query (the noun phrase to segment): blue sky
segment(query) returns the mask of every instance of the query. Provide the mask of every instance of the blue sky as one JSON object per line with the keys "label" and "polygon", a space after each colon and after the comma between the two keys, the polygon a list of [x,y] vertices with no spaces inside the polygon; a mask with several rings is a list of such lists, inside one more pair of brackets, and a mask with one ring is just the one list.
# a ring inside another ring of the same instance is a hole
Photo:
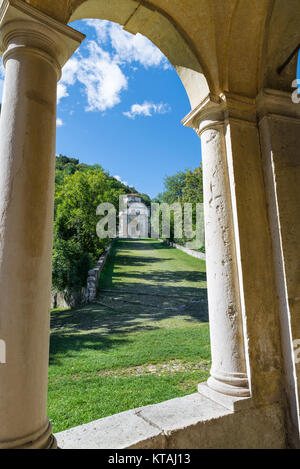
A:
{"label": "blue sky", "polygon": [[153,197],[163,190],[164,176],[174,174],[177,170],[197,167],[201,160],[201,143],[194,130],[182,127],[181,120],[190,110],[188,98],[181,82],[175,70],[157,48],[141,35],[133,36],[126,32],[117,24],[98,20],[74,21],[71,26],[86,34],[87,38],[77,52],[63,70],[63,76],[58,88],[57,154],[61,153],[89,164],[99,163],[113,175]]}
{"label": "blue sky", "polygon": [[[298,60],[297,75],[297,79],[300,80],[300,49],[298,55]],[[298,91],[300,95],[300,82],[298,82]]]}

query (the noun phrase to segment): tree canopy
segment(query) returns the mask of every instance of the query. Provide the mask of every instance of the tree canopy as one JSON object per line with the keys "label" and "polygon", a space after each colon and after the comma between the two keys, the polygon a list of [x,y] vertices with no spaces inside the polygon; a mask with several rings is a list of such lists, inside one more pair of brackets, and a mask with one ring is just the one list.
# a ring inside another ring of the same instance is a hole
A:
{"label": "tree canopy", "polygon": [[[171,176],[165,176],[164,183],[165,190],[154,199],[155,202],[160,202],[171,204],[178,203],[182,204],[189,203],[193,204],[192,213],[192,228],[196,229],[196,204],[203,204],[203,188],[202,165],[193,170],[187,169],[183,171],[179,171]],[[185,244],[188,240],[183,233],[183,238],[178,239],[174,237],[174,213],[171,211],[171,225],[170,229],[171,239],[179,244]],[[204,251],[204,248],[200,249]]]}
{"label": "tree canopy", "polygon": [[[77,290],[85,285],[88,271],[95,263],[110,241],[109,239],[99,239],[96,232],[96,227],[100,217],[96,215],[96,210],[99,204],[106,202],[112,203],[118,211],[119,195],[136,192],[135,188],[127,186],[114,178],[99,165],[89,165],[80,163],[78,159],[68,157],[60,154],[56,159],[55,188],[54,237],[53,264],[53,287],[58,291]],[[147,205],[151,199],[145,194],[139,194]]]}

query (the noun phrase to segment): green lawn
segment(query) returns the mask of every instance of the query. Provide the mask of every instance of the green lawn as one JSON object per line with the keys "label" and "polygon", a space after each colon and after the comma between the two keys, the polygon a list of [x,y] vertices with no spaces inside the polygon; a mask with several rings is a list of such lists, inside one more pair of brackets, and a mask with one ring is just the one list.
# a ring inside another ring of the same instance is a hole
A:
{"label": "green lawn", "polygon": [[209,330],[207,314],[205,263],[154,240],[117,240],[114,245],[100,280],[101,289],[98,300],[94,304],[75,310],[53,311],[51,317],[51,336],[49,382],[48,413],[56,432],[132,408],[155,403],[195,392],[199,382],[206,380],[209,374],[210,360]]}

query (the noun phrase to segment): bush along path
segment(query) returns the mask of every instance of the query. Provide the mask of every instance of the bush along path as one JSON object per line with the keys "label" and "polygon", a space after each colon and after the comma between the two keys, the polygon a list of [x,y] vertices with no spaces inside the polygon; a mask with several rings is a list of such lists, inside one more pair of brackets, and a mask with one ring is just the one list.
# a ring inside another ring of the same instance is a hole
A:
{"label": "bush along path", "polygon": [[207,379],[209,375],[210,359],[209,331],[207,309],[205,263],[159,241],[148,239],[118,240],[114,243],[100,278],[99,295],[93,304],[74,310],[53,310],[51,320],[51,333],[48,412],[56,432],[119,412],[196,392],[198,383]]}

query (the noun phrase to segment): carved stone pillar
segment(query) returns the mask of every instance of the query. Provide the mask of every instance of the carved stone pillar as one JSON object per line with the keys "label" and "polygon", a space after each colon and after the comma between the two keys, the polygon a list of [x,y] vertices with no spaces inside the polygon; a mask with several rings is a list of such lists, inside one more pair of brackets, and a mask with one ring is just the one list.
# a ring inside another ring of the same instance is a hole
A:
{"label": "carved stone pillar", "polygon": [[212,357],[211,375],[207,383],[209,387],[222,393],[240,397],[249,396],[248,380],[246,371],[246,367],[241,308],[233,223],[233,219],[225,142],[224,124],[203,122],[204,127],[202,135],[204,198],[204,206],[206,241],[207,269],[208,295],[210,318],[210,326]]}
{"label": "carved stone pillar", "polygon": [[49,320],[53,218],[57,81],[60,77],[61,68],[82,41],[83,35],[43,14],[20,0],[3,0],[0,11],[0,29],[1,51],[6,72],[0,124],[0,339],[6,343],[6,364],[0,364],[0,448],[55,448],[55,441],[51,433],[51,427],[46,414],[49,341]]}
{"label": "carved stone pillar", "polygon": [[256,99],[225,92],[219,96],[210,95],[184,119],[184,124],[193,127],[202,139],[207,261],[207,277],[211,338],[212,360],[211,376],[206,385],[200,385],[200,391],[235,410],[250,394],[252,404],[260,406],[282,401],[282,362],[278,302],[274,265],[274,257],[268,212],[267,194],[263,168],[258,121],[258,105]]}
{"label": "carved stone pillar", "polygon": [[230,186],[227,157],[225,135],[226,130],[224,113],[220,102],[213,102],[209,100],[201,110],[201,118],[198,122],[198,132],[201,137],[202,145],[202,158],[204,190],[204,204],[206,251],[207,279],[210,327],[212,362],[211,375],[207,383],[209,387],[220,393],[236,397],[246,397],[250,395],[246,368],[245,353],[237,262]]}

